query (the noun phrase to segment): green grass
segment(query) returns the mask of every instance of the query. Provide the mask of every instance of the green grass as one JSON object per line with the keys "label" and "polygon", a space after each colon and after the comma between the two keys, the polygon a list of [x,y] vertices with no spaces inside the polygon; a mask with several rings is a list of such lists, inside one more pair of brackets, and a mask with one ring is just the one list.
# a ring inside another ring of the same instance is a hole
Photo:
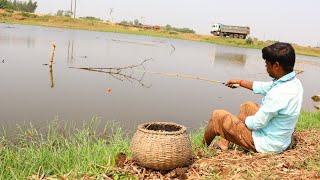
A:
{"label": "green grass", "polygon": [[[81,128],[75,129],[68,129],[56,120],[51,122],[46,130],[41,130],[42,132],[31,125],[17,128],[14,137],[8,137],[4,134],[0,138],[0,179],[25,179],[33,175],[40,174],[44,174],[48,177],[55,178],[80,178],[85,176],[94,177],[100,179],[105,172],[107,167],[111,167],[115,166],[115,158],[117,153],[122,152],[131,158],[130,145],[130,140],[125,132],[117,125],[107,123],[103,131],[97,129],[101,126],[101,122],[94,119],[88,123],[85,123]],[[297,130],[307,130],[320,129],[320,112],[302,112],[297,125]],[[190,138],[192,143],[193,149],[195,153],[201,152],[206,155],[215,156],[214,152],[202,145],[202,141],[204,130],[203,127],[197,131],[190,134]],[[114,174],[115,179],[127,178],[126,174]],[[313,164],[317,161],[309,160],[306,163],[313,167]]]}
{"label": "green grass", "polygon": [[98,134],[96,130],[95,121],[92,121],[88,124],[84,124],[81,130],[76,130],[72,133],[59,125],[54,121],[49,126],[46,134],[39,133],[38,130],[31,126],[26,129],[19,127],[20,133],[16,134],[14,139],[9,139],[4,136],[1,138],[0,149],[0,179],[24,179],[36,174],[44,174],[48,177],[59,178],[58,176],[72,178],[80,178],[86,176],[100,178],[105,171],[105,167],[111,166],[115,166],[115,157],[117,153],[122,152],[130,156],[129,145],[129,140],[124,134],[121,128],[113,125],[107,125],[104,131]]}
{"label": "green grass", "polygon": [[297,123],[296,129],[299,130],[313,130],[315,129],[320,130],[320,111],[316,112],[308,112],[302,111],[299,119]]}

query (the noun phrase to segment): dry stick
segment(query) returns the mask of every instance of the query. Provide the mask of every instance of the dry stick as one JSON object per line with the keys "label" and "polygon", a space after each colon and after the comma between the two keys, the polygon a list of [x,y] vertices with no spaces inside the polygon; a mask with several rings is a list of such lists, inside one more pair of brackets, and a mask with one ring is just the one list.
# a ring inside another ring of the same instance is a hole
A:
{"label": "dry stick", "polygon": [[197,175],[198,179],[202,178],[201,177],[197,171],[193,168],[190,169]]}
{"label": "dry stick", "polygon": [[171,47],[175,50],[176,49],[171,43]]}
{"label": "dry stick", "polygon": [[53,73],[52,66],[50,66],[49,76],[50,75],[51,88],[55,87],[54,86]]}
{"label": "dry stick", "polygon": [[150,59],[145,59],[145,60],[138,64],[136,64],[120,67],[106,67],[108,68],[104,67],[85,67],[81,68],[77,67],[68,67],[71,68],[79,69],[92,70],[112,70],[119,71],[127,69],[131,69],[139,67],[143,67],[141,68],[145,69],[144,64],[145,63],[148,61],[153,60],[152,58],[148,58]]}
{"label": "dry stick", "polygon": [[50,76],[51,88],[55,87],[54,86],[53,75],[53,71],[52,67],[54,55],[56,45],[54,44],[52,44],[52,50],[50,60],[49,67],[50,69],[49,74]]}
{"label": "dry stick", "polygon": [[52,50],[50,59],[50,63],[49,66],[52,67],[54,55],[55,50],[56,46],[54,43],[52,46]]}

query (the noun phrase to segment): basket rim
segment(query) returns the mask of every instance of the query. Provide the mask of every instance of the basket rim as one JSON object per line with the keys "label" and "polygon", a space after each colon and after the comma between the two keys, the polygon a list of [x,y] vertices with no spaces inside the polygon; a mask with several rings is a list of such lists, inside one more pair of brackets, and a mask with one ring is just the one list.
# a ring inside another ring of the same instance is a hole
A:
{"label": "basket rim", "polygon": [[[138,130],[143,132],[151,134],[166,135],[177,135],[182,134],[186,132],[186,127],[176,123],[170,122],[148,122],[146,123],[141,124],[138,126]],[[181,128],[179,131],[167,132],[162,132],[151,130],[145,129],[144,127],[149,124],[153,124],[164,125],[172,125],[177,126]]]}

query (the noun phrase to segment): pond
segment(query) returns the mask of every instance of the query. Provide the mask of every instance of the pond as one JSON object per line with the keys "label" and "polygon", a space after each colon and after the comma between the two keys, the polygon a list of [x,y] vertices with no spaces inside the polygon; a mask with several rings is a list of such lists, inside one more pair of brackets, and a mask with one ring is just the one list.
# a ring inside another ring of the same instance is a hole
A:
{"label": "pond", "polygon": [[[123,34],[31,26],[0,24],[0,123],[5,129],[26,123],[31,123],[37,127],[46,126],[48,122],[57,119],[79,125],[96,117],[106,122],[115,121],[129,131],[134,131],[140,123],[154,121],[167,121],[179,123],[191,129],[197,129],[208,120],[213,110],[218,109],[224,109],[236,114],[240,103],[247,101],[261,102],[261,97],[245,89],[230,89],[219,83],[198,80],[160,73],[170,73],[203,78],[225,82],[232,78],[251,80],[268,81],[272,80],[265,71],[264,62],[261,57],[261,50],[232,47],[182,40]],[[318,83],[312,80],[320,75],[320,58],[304,56],[297,56],[296,69],[304,71],[298,76],[304,86],[305,91],[304,96],[303,109],[309,111],[314,110],[312,101],[310,97],[320,92],[320,87]],[[53,63],[51,71],[48,65],[51,54],[53,42],[56,46]],[[100,68],[93,71],[78,68],[93,68]],[[117,68],[120,70],[101,68]]]}

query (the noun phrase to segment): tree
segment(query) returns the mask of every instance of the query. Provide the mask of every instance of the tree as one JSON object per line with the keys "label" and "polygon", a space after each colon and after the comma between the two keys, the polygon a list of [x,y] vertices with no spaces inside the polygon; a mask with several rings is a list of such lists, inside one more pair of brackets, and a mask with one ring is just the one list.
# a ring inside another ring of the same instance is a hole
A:
{"label": "tree", "polygon": [[26,5],[26,11],[29,12],[34,13],[37,7],[37,2],[32,2],[32,0],[29,0],[27,4]]}
{"label": "tree", "polygon": [[165,27],[166,30],[171,30],[172,28],[168,23]]}
{"label": "tree", "polygon": [[56,16],[64,16],[64,11],[62,10],[58,10],[56,14]]}
{"label": "tree", "polygon": [[13,10],[29,12],[34,13],[38,5],[37,6],[37,2],[32,2],[32,0],[30,0],[27,2],[23,2],[15,0],[13,2],[6,0],[0,0],[0,8],[3,9],[13,9]]}
{"label": "tree", "polygon": [[68,10],[66,11],[64,11],[64,16],[71,17],[73,15],[72,11]]}
{"label": "tree", "polygon": [[5,0],[0,0],[0,9],[10,9],[14,10],[13,3],[11,1]]}
{"label": "tree", "polygon": [[0,9],[4,9],[5,6],[7,2],[6,0],[0,0]]}
{"label": "tree", "polygon": [[62,16],[71,17],[72,16],[72,12],[68,10],[66,11],[62,10],[58,10],[56,14],[56,16]]}
{"label": "tree", "polygon": [[6,9],[8,6],[10,2],[9,2],[6,0],[0,0],[0,9]]}
{"label": "tree", "polygon": [[139,26],[139,20],[137,19],[134,20],[134,25]]}

